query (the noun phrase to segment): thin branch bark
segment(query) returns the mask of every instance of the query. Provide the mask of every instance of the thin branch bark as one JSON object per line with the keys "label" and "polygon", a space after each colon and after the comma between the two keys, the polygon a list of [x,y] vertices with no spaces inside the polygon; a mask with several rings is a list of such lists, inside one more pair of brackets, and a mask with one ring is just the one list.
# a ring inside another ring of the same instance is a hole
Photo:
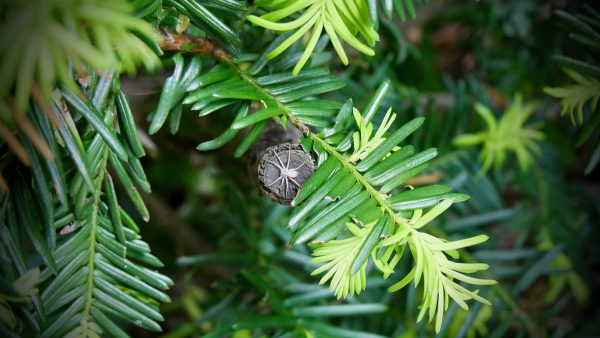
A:
{"label": "thin branch bark", "polygon": [[189,52],[195,54],[211,55],[218,59],[230,62],[233,58],[213,41],[205,38],[201,38],[180,34],[163,33],[161,37],[160,46],[163,51],[176,51]]}

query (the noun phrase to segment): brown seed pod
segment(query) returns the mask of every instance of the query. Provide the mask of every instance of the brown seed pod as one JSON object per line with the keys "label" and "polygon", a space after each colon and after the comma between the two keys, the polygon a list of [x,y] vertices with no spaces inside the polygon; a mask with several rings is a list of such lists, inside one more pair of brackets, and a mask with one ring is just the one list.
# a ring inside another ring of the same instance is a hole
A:
{"label": "brown seed pod", "polygon": [[261,188],[269,197],[281,204],[289,205],[295,197],[303,183],[312,175],[315,165],[312,155],[304,152],[301,146],[297,144],[284,143],[267,148],[260,160],[258,166],[258,176]]}

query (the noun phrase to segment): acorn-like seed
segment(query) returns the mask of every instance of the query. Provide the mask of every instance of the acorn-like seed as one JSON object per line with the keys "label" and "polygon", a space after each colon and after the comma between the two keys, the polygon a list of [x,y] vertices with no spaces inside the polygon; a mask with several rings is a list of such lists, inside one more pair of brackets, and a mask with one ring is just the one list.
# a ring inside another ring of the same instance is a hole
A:
{"label": "acorn-like seed", "polygon": [[284,143],[267,148],[262,156],[258,165],[258,176],[261,188],[267,195],[277,202],[284,205],[289,205],[296,196],[303,183],[314,173],[315,163],[311,154],[305,153],[300,145],[296,144]]}

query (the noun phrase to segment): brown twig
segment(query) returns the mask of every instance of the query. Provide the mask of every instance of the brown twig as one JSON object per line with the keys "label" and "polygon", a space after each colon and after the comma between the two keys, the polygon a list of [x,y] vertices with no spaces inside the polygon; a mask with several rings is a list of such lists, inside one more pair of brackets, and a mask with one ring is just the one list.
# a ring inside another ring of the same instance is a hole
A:
{"label": "brown twig", "polygon": [[44,95],[39,87],[36,83],[32,83],[31,93],[34,101],[42,110],[46,115],[54,127],[58,128],[59,126],[58,121]]}
{"label": "brown twig", "polygon": [[182,34],[178,34],[162,33],[161,37],[160,46],[163,51],[176,51],[189,52],[195,54],[212,55],[218,59],[230,62],[233,58],[226,52],[215,42],[208,39],[190,36]]}
{"label": "brown twig", "polygon": [[34,146],[46,159],[50,160],[54,160],[54,155],[52,151],[49,146],[41,135],[39,134],[34,126],[25,114],[16,110],[14,103],[11,97],[5,98],[5,102],[8,107],[12,112],[12,118],[18,127],[27,137],[31,141]]}
{"label": "brown twig", "polygon": [[16,156],[20,159],[22,163],[29,167],[31,164],[31,162],[26,151],[23,146],[18,140],[11,130],[8,129],[4,124],[0,122],[0,136],[12,150]]}
{"label": "brown twig", "polygon": [[42,136],[38,133],[33,125],[29,119],[24,115],[17,113],[13,113],[13,118],[16,123],[33,144],[38,151],[48,160],[54,160],[54,155],[52,151]]}

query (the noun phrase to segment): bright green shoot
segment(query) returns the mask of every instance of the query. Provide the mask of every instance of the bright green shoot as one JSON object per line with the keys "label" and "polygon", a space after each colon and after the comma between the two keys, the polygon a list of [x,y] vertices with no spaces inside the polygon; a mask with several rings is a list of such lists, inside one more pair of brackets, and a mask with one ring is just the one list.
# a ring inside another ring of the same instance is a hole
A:
{"label": "bright green shoot", "polygon": [[[487,300],[478,295],[479,290],[469,290],[459,282],[474,285],[487,285],[496,284],[494,280],[476,278],[466,275],[488,269],[488,264],[472,263],[461,263],[450,260],[459,258],[458,250],[482,243],[489,238],[484,235],[449,242],[422,231],[425,227],[450,208],[453,203],[463,201],[468,197],[461,194],[448,194],[450,188],[443,186],[433,186],[414,188],[408,185],[402,192],[389,195],[376,188],[387,181],[376,177],[387,177],[381,174],[384,167],[396,174],[389,177],[401,177],[405,166],[417,159],[405,159],[413,151],[411,146],[400,147],[394,140],[394,133],[388,134],[396,116],[389,109],[375,134],[373,124],[357,110],[353,109],[356,130],[353,134],[353,151],[347,154],[332,153],[342,165],[349,169],[348,183],[353,175],[358,184],[364,185],[366,191],[374,196],[374,201],[363,198],[358,192],[354,196],[364,202],[359,207],[350,213],[352,222],[346,222],[344,236],[314,244],[313,263],[324,264],[313,271],[313,275],[323,274],[319,284],[327,283],[339,299],[359,293],[366,288],[366,272],[369,260],[382,272],[384,279],[394,275],[407,247],[411,253],[414,267],[395,284],[388,288],[390,292],[398,291],[411,282],[417,287],[422,283],[422,305],[418,320],[429,314],[430,322],[435,318],[436,332],[440,330],[444,314],[451,299],[464,309],[469,309],[465,301],[473,299],[488,305]],[[381,163],[375,165],[362,176],[359,171],[366,166],[370,158],[381,158]],[[317,223],[324,222],[320,216],[315,216],[305,228],[315,228]],[[347,200],[341,199],[340,205],[348,204],[354,197],[350,196]],[[344,176],[345,169],[340,169],[340,175]],[[379,206],[368,207],[375,201]],[[330,193],[330,199],[338,193]],[[426,152],[419,156],[427,158]],[[384,146],[389,152],[381,151]],[[328,214],[336,214],[332,209]],[[373,214],[369,218],[364,214]],[[337,187],[341,189],[341,182]]]}
{"label": "bright green shoot", "polygon": [[[418,230],[430,222],[449,208],[453,204],[453,199],[445,199],[425,213],[420,209],[416,211],[410,221],[396,226],[394,234],[381,239],[383,228],[392,220],[384,216],[381,220],[362,226],[357,222],[346,224],[351,236],[345,239],[316,244],[312,263],[326,263],[313,271],[313,275],[325,273],[319,284],[328,282],[338,298],[360,293],[366,286],[366,277],[367,257],[360,257],[361,248],[367,247],[375,266],[388,278],[394,271],[408,245],[415,265],[401,280],[389,288],[390,292],[398,291],[413,281],[416,288],[422,280],[423,284],[422,306],[418,318],[419,322],[428,312],[430,321],[436,317],[435,329],[439,332],[445,312],[448,308],[450,298],[457,302],[460,307],[467,310],[468,306],[465,301],[473,299],[485,304],[490,304],[487,300],[478,295],[479,290],[469,290],[458,283],[462,282],[474,285],[490,285],[497,284],[495,280],[474,278],[466,274],[488,269],[488,265],[480,263],[458,263],[447,258],[459,259],[458,249],[476,245],[486,241],[488,237],[484,235],[448,242]],[[352,268],[358,264],[359,268],[353,273]]]}
{"label": "bright green shoot", "polygon": [[537,143],[544,138],[544,134],[538,130],[539,125],[523,126],[535,109],[535,104],[524,104],[521,95],[517,94],[514,99],[498,122],[489,108],[481,104],[476,104],[475,110],[487,124],[487,130],[481,132],[459,136],[454,139],[453,144],[459,147],[475,146],[481,143],[483,146],[480,156],[483,163],[482,171],[488,171],[493,162],[499,168],[504,162],[508,152],[513,152],[516,156],[521,170],[526,171],[533,160],[533,155],[538,154],[542,151]]}
{"label": "bright green shoot", "polygon": [[[348,65],[348,58],[342,45],[342,41],[347,43],[362,53],[372,56],[375,52],[368,46],[373,46],[379,37],[373,26],[366,2],[362,0],[318,0],[296,1],[257,1],[258,5],[270,8],[274,11],[259,17],[252,15],[247,17],[249,21],[256,25],[278,32],[294,32],[268,54],[268,58],[273,58],[279,55],[310,31],[310,36],[302,56],[297,63],[293,70],[294,75],[298,73],[306,63],[314,50],[319,39],[324,30],[329,37],[334,48],[343,64]],[[294,15],[300,14],[290,21],[282,22],[280,21]],[[357,39],[357,33],[365,39],[366,44]]]}
{"label": "bright green shoot", "polygon": [[370,122],[365,122],[359,111],[354,107],[353,113],[357,126],[359,130],[353,134],[353,143],[354,151],[348,160],[351,162],[355,162],[361,159],[363,159],[381,144],[385,139],[384,135],[392,125],[396,118],[396,114],[392,113],[391,107],[387,112],[380,126],[373,137],[371,137],[373,130],[373,124]]}

